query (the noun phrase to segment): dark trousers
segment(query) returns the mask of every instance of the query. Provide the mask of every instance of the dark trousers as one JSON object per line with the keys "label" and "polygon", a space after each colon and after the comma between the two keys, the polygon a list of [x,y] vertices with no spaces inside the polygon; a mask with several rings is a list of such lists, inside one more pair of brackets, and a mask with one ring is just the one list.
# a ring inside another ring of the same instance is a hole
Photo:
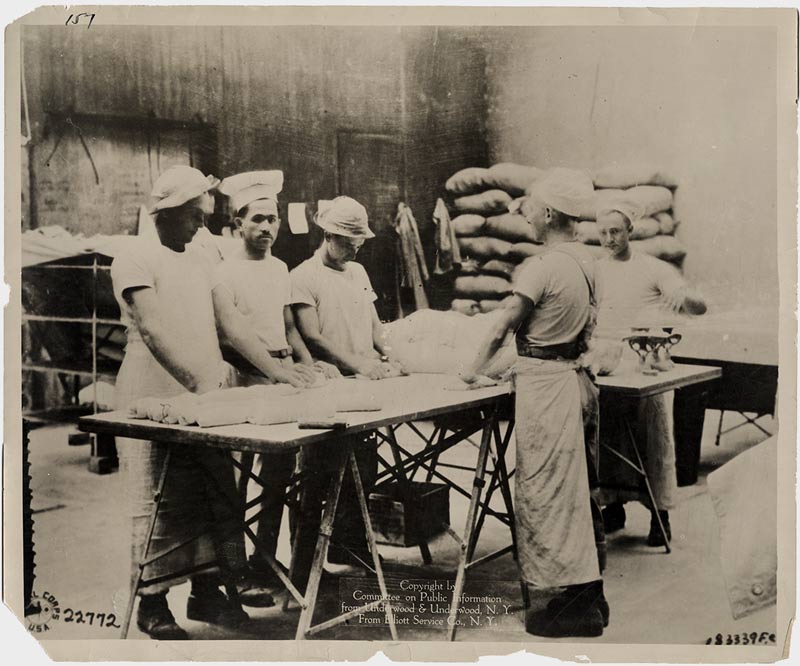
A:
{"label": "dark trousers", "polygon": [[[256,532],[261,548],[274,558],[276,554],[285,503],[285,495],[295,468],[296,458],[296,452],[265,454],[258,456],[258,477],[263,485],[259,490],[262,495],[260,506],[261,513],[259,517]],[[254,565],[261,569],[266,569],[269,565],[257,557]]]}

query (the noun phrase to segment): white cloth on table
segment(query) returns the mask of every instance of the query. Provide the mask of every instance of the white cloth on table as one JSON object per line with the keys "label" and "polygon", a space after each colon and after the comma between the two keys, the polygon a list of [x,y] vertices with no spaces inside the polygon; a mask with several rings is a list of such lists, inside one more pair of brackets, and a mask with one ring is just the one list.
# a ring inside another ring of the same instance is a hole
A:
{"label": "white cloth on table", "polygon": [[342,272],[324,265],[320,249],[313,256],[296,267],[290,274],[292,286],[292,303],[311,306],[316,309],[319,320],[321,335],[330,342],[350,353],[363,356],[371,353],[374,346],[372,332],[373,303],[377,298],[365,269],[360,263],[350,261]]}

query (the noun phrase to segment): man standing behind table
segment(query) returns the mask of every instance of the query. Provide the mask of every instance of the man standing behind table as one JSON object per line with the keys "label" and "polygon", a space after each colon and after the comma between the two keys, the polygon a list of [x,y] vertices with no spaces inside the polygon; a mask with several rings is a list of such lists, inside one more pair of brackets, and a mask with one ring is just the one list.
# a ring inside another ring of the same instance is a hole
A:
{"label": "man standing behind table", "polygon": [[[293,308],[298,328],[314,358],[332,363],[345,375],[359,375],[376,380],[400,374],[403,368],[389,359],[383,344],[382,326],[374,306],[376,297],[365,269],[354,261],[358,251],[366,240],[375,236],[369,228],[367,210],[351,197],[341,196],[333,200],[328,208],[319,213],[314,221],[324,231],[324,240],[315,254],[291,272]],[[335,457],[323,449],[310,447],[301,452],[302,470],[309,477],[302,499],[303,539],[295,541],[296,554],[304,558],[300,570],[306,572],[319,528],[320,508],[328,479],[335,470]],[[330,564],[362,565],[371,561],[360,511],[350,473],[346,474],[334,525],[333,543],[327,558]],[[367,496],[373,487],[377,473],[377,453],[374,433],[357,436],[356,454]],[[298,544],[303,544],[301,553]]]}
{"label": "man standing behind table", "polygon": [[533,635],[552,637],[601,635],[610,615],[604,595],[597,544],[602,541],[602,523],[594,519],[590,491],[594,470],[588,459],[587,448],[596,453],[598,390],[579,360],[585,350],[594,320],[593,258],[586,248],[575,242],[575,225],[580,212],[593,195],[593,181],[583,172],[558,168],[544,176],[522,208],[536,238],[548,249],[528,262],[517,279],[513,295],[470,367],[461,375],[465,381],[473,383],[508,336],[515,333],[518,359],[514,367],[517,456],[515,481],[515,514],[519,564],[526,598],[550,598],[545,608],[526,612],[526,630]]}
{"label": "man standing behind table", "polygon": [[[269,355],[273,364],[272,373],[261,373],[232,348],[234,341],[222,339],[224,357],[240,370],[240,385],[285,381],[294,374],[314,382],[316,369],[330,377],[338,376],[338,370],[332,365],[314,361],[295,326],[291,308],[291,284],[286,264],[272,255],[272,248],[277,238],[281,223],[278,211],[277,196],[283,186],[283,173],[279,171],[259,171],[239,174],[224,179],[218,189],[229,196],[235,215],[234,222],[241,235],[241,244],[237,252],[215,266],[212,284],[215,310],[220,318],[227,321],[241,317],[245,320]],[[295,452],[258,455],[258,477],[264,485],[257,536],[271,556],[275,557],[283,512],[285,492],[295,467]],[[271,587],[279,584],[279,580],[270,567],[260,558],[253,558],[250,567],[261,572],[265,584]]]}
{"label": "man standing behind table", "polygon": [[[699,315],[706,312],[705,300],[697,291],[689,287],[676,268],[654,257],[633,252],[630,247],[630,235],[635,221],[642,216],[636,204],[623,198],[598,211],[597,222],[602,244],[610,254],[596,263],[596,272],[598,303],[598,322],[594,337],[620,340],[631,333],[631,329],[663,324],[665,317],[680,313]],[[673,409],[674,391],[645,399],[642,406],[646,427],[645,466],[667,539],[672,538],[668,510],[673,507],[677,481],[675,465],[675,445],[673,427]],[[651,522],[647,545],[654,547],[664,546],[664,538],[658,524],[658,516],[647,495],[640,492],[602,488],[601,501],[607,505],[603,512],[606,533],[617,531],[624,527],[626,518],[624,500],[631,499],[641,500],[651,510]],[[615,457],[608,457],[603,463],[600,482],[613,480],[614,485],[636,487],[639,482],[624,463],[618,463]],[[602,431],[604,437],[623,438],[627,433],[614,433],[614,423],[610,423]]]}

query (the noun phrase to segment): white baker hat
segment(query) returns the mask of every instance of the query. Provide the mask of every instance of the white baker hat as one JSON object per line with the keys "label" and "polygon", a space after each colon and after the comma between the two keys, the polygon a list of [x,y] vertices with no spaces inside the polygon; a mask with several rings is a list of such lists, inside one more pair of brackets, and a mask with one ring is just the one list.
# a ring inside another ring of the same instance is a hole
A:
{"label": "white baker hat", "polygon": [[372,238],[376,235],[369,229],[367,212],[364,206],[351,197],[343,196],[338,196],[323,210],[316,215],[315,222],[320,228],[333,234],[355,238]]}
{"label": "white baker hat", "polygon": [[270,199],[277,202],[277,195],[282,191],[284,176],[282,170],[266,170],[264,171],[254,171],[241,173],[225,178],[219,186],[219,191],[230,197],[233,210],[237,212],[254,201],[261,199]]}
{"label": "white baker hat", "polygon": [[572,217],[578,217],[591,204],[594,193],[593,181],[587,172],[575,169],[559,167],[550,170],[539,180],[533,185],[532,194],[547,206]]}

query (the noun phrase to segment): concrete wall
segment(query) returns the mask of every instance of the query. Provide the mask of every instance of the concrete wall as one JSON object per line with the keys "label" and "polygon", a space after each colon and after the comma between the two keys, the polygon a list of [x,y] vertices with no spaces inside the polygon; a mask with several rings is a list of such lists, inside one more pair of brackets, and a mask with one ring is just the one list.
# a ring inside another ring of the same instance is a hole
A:
{"label": "concrete wall", "polygon": [[676,213],[681,222],[677,235],[689,249],[684,270],[720,307],[742,304],[777,305],[778,299],[776,255],[776,55],[774,30],[758,28],[549,28],[505,29],[487,41],[489,107],[487,134],[492,161],[514,161],[526,164],[595,167],[614,162],[652,162],[678,174],[681,183],[676,200]]}

